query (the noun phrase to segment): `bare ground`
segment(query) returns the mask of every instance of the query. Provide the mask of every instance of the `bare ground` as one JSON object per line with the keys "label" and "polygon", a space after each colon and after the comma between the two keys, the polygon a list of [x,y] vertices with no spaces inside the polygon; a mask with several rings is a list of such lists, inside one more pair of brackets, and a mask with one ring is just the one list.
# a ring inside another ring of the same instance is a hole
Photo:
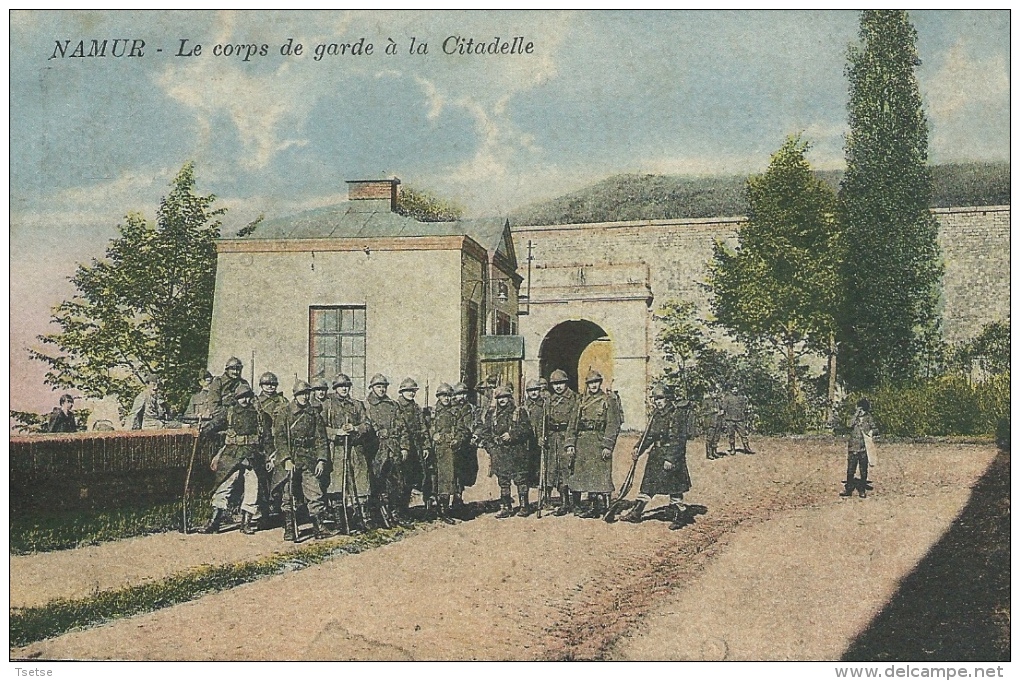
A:
{"label": "bare ground", "polygon": [[[207,660],[398,659],[838,659],[889,600],[901,578],[917,565],[966,504],[972,487],[996,455],[992,446],[889,444],[882,449],[882,465],[870,475],[876,487],[867,500],[838,498],[846,445],[830,440],[766,440],[756,443],[759,454],[706,462],[700,440],[690,443],[689,462],[695,486],[687,500],[705,514],[690,516],[691,525],[673,533],[656,519],[637,525],[555,517],[497,520],[488,515],[453,527],[435,526],[401,542],[207,596],[185,604],[40,642],[11,653],[15,658]],[[12,583],[24,603],[89,589],[101,573],[100,589],[166,575],[184,565],[244,559],[243,551],[278,551],[279,532],[269,532],[246,542],[237,534],[209,537],[162,535],[100,547],[12,559]],[[90,574],[47,592],[47,580],[25,575]],[[623,476],[632,439],[621,439],[617,472]],[[489,495],[488,480],[475,493]]]}

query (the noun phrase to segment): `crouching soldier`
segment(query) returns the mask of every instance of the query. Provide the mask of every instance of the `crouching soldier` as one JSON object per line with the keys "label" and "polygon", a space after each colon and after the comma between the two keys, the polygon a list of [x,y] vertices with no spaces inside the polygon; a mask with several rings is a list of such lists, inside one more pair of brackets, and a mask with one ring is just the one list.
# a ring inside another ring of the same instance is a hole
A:
{"label": "crouching soldier", "polygon": [[269,430],[263,414],[253,405],[254,395],[247,383],[237,386],[233,396],[237,403],[227,407],[216,415],[211,425],[213,432],[225,429],[225,445],[212,461],[210,466],[220,479],[212,498],[213,516],[202,532],[208,534],[217,533],[233,500],[240,494],[242,519],[240,529],[245,534],[254,534],[256,530],[253,520],[259,510],[259,478],[256,471],[265,467],[264,452],[269,443]]}
{"label": "crouching soldier", "polygon": [[463,489],[459,475],[461,471],[458,459],[471,438],[471,430],[458,407],[453,404],[454,389],[448,384],[442,383],[436,391],[437,403],[432,420],[432,440],[433,444],[438,518],[450,524],[451,500],[459,497]]}
{"label": "crouching soldier", "polygon": [[504,385],[494,390],[495,408],[484,413],[482,431],[483,445],[490,454],[491,468],[490,475],[495,475],[500,489],[501,510],[497,513],[496,518],[507,518],[513,515],[511,491],[511,480],[517,484],[520,506],[517,515],[522,517],[531,514],[528,506],[530,449],[533,433],[526,411],[513,403],[511,389]]}
{"label": "crouching soldier", "polygon": [[276,461],[271,464],[274,475],[274,488],[284,485],[282,497],[282,508],[285,521],[284,540],[297,542],[298,538],[297,531],[295,491],[301,488],[313,525],[315,538],[324,538],[331,535],[324,525],[325,507],[324,495],[328,480],[330,465],[325,428],[321,415],[309,402],[311,388],[307,382],[298,380],[294,388],[294,401],[279,412],[274,425],[274,438],[277,452]]}
{"label": "crouching soldier", "polygon": [[686,444],[689,433],[689,411],[690,403],[686,401],[670,404],[665,390],[660,386],[653,389],[651,396],[655,407],[644,436],[633,451],[633,458],[636,462],[642,454],[650,451],[636,504],[622,520],[634,523],[640,522],[645,507],[652,497],[659,494],[669,495],[672,517],[671,530],[682,528],[681,515],[685,508],[682,503],[683,495],[691,489],[691,480],[686,461]]}

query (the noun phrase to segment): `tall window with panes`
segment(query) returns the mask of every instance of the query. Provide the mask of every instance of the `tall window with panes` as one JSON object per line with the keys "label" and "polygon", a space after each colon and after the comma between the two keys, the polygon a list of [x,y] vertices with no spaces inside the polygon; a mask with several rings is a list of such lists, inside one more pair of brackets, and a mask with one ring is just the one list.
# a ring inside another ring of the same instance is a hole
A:
{"label": "tall window with panes", "polygon": [[322,377],[331,382],[337,374],[344,373],[350,377],[356,394],[364,394],[365,386],[366,310],[364,306],[314,306],[309,309],[310,326],[309,343],[309,379]]}

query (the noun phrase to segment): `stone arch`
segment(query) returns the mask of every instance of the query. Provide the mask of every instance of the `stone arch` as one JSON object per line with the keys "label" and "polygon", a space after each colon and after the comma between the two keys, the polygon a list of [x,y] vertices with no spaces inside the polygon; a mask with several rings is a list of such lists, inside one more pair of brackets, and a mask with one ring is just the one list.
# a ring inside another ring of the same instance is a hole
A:
{"label": "stone arch", "polygon": [[611,384],[614,371],[614,349],[612,339],[602,326],[585,319],[562,321],[550,329],[544,337],[539,348],[539,369],[541,376],[548,378],[554,369],[562,369],[569,375],[571,387],[576,390],[583,389],[583,380],[590,366],[603,374],[606,386]]}

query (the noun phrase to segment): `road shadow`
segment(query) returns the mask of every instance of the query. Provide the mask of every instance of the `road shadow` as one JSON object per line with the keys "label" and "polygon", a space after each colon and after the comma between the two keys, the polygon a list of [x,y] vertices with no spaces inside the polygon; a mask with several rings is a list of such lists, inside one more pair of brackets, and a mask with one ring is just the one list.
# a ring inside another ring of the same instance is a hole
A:
{"label": "road shadow", "polygon": [[[949,529],[909,575],[903,578],[895,594],[865,630],[853,641],[841,659],[846,661],[1010,661],[1010,453],[1001,450],[973,489],[969,501]],[[845,589],[868,590],[867,575],[852,575],[846,580]]]}

